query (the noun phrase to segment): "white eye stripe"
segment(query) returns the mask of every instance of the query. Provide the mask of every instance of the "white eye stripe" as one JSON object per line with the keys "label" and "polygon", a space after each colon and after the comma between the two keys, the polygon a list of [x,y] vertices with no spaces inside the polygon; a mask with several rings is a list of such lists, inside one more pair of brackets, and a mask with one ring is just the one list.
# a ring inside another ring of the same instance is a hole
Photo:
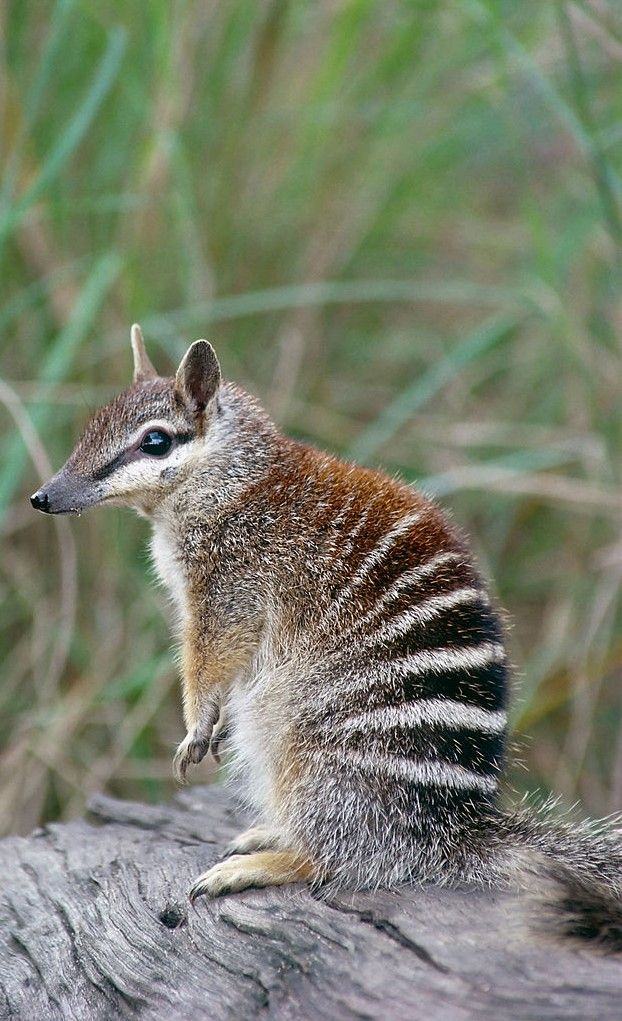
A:
{"label": "white eye stripe", "polygon": [[138,457],[134,457],[125,462],[120,464],[102,480],[105,496],[124,495],[131,493],[147,492],[160,478],[162,471],[173,468],[179,468],[184,462],[188,445],[173,446],[167,455],[160,457],[147,455]]}
{"label": "white eye stripe", "polygon": [[[117,485],[143,481],[146,485],[150,485],[155,473],[159,474],[164,467],[179,465],[196,451],[196,444],[187,442],[179,443],[173,442],[167,452],[161,455],[154,455],[141,451],[137,444],[129,446],[106,465],[101,468],[96,476],[97,480],[101,482],[108,480],[107,487],[110,491]],[[167,433],[175,441],[175,434]]]}

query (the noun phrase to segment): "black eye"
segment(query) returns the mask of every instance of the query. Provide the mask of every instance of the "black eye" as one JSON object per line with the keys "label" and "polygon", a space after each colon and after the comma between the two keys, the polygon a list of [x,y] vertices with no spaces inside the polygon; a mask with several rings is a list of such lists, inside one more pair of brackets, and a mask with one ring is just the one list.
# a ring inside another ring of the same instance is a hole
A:
{"label": "black eye", "polygon": [[140,451],[151,456],[161,457],[167,454],[171,448],[173,441],[171,437],[165,432],[161,430],[155,429],[149,431],[144,437],[140,445]]}

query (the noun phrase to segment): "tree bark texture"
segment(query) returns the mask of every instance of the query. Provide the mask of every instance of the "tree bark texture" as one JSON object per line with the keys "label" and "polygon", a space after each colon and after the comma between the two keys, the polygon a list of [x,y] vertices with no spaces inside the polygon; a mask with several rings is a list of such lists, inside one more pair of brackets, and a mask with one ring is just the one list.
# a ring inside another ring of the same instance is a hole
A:
{"label": "tree bark texture", "polygon": [[148,806],[99,796],[92,801],[88,819],[46,826],[26,838],[14,837],[0,841],[0,1018],[95,1021],[119,1018],[243,1021],[247,1019],[382,1019],[452,1021],[475,1018],[479,1021],[622,1018],[622,960],[540,942],[527,930],[517,896],[471,889],[405,888],[398,892],[343,894],[325,899],[300,885],[244,892],[190,906],[185,893],[194,878],[222,856],[225,845],[243,825],[225,791],[217,786],[184,790],[167,806]]}

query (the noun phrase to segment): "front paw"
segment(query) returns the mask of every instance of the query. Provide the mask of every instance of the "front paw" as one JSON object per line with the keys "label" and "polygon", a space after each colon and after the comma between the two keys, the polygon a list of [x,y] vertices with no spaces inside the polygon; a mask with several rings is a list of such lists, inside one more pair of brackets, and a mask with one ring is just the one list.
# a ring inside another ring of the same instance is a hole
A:
{"label": "front paw", "polygon": [[173,762],[173,771],[176,779],[181,783],[185,782],[188,767],[193,764],[197,764],[203,759],[210,747],[210,741],[209,737],[201,737],[192,731],[184,739],[179,746],[175,754]]}

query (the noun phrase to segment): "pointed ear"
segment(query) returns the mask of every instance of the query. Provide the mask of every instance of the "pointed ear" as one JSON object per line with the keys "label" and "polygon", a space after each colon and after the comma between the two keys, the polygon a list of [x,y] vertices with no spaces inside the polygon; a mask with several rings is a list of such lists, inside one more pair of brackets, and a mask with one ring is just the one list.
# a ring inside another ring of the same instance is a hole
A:
{"label": "pointed ear", "polygon": [[176,390],[184,401],[192,410],[196,414],[201,414],[215,395],[221,380],[220,367],[214,350],[210,343],[203,339],[199,339],[189,347],[180,364],[176,374],[175,383]]}
{"label": "pointed ear", "polygon": [[134,383],[146,381],[157,377],[157,373],[146,352],[142,331],[138,324],[134,324],[131,328],[130,338],[134,361],[134,370],[133,381]]}

